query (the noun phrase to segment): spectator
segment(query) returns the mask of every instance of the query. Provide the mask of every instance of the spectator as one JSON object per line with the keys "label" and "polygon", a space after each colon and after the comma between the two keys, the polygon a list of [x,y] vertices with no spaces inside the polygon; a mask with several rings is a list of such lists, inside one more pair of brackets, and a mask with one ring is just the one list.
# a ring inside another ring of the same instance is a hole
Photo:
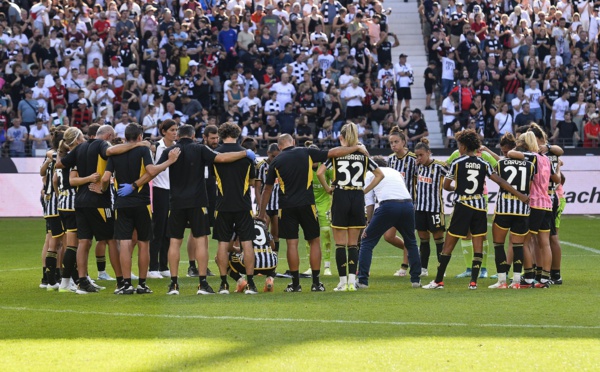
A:
{"label": "spectator", "polygon": [[6,139],[9,144],[9,157],[25,157],[25,145],[28,139],[28,132],[26,128],[21,125],[21,120],[18,118],[14,118],[12,122],[13,126],[9,128],[6,135]]}
{"label": "spectator", "polygon": [[558,123],[553,135],[550,139],[555,144],[562,147],[567,146],[577,146],[580,140],[579,132],[577,126],[572,120],[573,116],[571,112],[566,112],[564,116],[564,120],[559,122]]}
{"label": "spectator", "polygon": [[600,140],[600,117],[598,113],[594,113],[589,116],[589,121],[584,127],[584,138],[583,147],[589,148],[594,147],[598,147]]}
{"label": "spectator", "polygon": [[[48,142],[51,138],[50,133],[47,126],[44,124],[42,119],[36,119],[35,125],[30,128],[29,139],[32,144],[32,156],[42,156],[38,154],[44,153],[44,156],[48,148]],[[39,152],[35,150],[41,150]]]}

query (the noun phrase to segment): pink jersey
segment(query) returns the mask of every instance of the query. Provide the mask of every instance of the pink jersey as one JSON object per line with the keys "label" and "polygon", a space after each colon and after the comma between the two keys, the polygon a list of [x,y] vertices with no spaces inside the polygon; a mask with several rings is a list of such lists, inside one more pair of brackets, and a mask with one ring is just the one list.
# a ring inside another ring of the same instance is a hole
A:
{"label": "pink jersey", "polygon": [[546,156],[535,153],[537,160],[537,172],[534,177],[531,187],[530,198],[530,205],[532,208],[552,210],[552,201],[548,192],[548,188],[552,171],[550,160]]}
{"label": "pink jersey", "polygon": [[556,190],[556,193],[559,198],[564,198],[564,190],[562,186],[562,184],[559,184]]}

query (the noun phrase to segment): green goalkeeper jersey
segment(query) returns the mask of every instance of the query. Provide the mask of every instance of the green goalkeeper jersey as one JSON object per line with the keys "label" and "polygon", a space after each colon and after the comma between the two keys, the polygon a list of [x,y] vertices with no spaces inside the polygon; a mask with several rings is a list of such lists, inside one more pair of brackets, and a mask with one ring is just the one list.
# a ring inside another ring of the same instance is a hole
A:
{"label": "green goalkeeper jersey", "polygon": [[[497,163],[496,159],[494,157],[488,153],[484,151],[482,151],[480,155],[481,158],[487,162],[493,167],[491,168],[495,168]],[[446,164],[449,165],[456,159],[461,156],[459,151],[457,150],[456,149],[446,161]]]}
{"label": "green goalkeeper jersey", "polygon": [[[316,205],[329,204],[331,203],[331,195],[326,192],[320,182],[317,176],[316,170],[313,174],[313,189],[315,200]],[[325,178],[328,184],[330,185],[333,179],[333,170],[326,170],[325,174]]]}

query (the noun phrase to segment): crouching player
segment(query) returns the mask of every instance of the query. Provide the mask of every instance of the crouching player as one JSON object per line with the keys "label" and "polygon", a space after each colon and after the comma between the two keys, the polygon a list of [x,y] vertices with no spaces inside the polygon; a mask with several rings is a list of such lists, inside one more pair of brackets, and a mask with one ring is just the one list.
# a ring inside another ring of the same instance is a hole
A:
{"label": "crouching player", "polygon": [[[276,274],[278,259],[277,252],[274,251],[275,245],[272,237],[265,223],[259,219],[254,219],[255,238],[252,242],[255,256],[255,262],[254,275],[262,275],[266,276],[264,292],[273,292],[273,281]],[[243,276],[247,273],[244,265],[243,254],[240,250],[235,233],[230,246],[228,275],[237,282],[236,292],[243,293],[247,283]]]}

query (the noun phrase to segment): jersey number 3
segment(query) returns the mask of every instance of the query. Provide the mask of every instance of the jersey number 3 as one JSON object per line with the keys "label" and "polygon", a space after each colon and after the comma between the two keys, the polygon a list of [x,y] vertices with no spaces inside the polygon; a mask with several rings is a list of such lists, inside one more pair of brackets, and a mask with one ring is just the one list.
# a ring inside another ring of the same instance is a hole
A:
{"label": "jersey number 3", "polygon": [[477,189],[479,185],[478,186],[478,181],[477,177],[479,173],[478,170],[472,169],[471,169],[467,171],[468,176],[467,177],[467,181],[469,181],[473,183],[473,187],[468,189],[465,189],[465,193],[469,194],[473,194]]}

